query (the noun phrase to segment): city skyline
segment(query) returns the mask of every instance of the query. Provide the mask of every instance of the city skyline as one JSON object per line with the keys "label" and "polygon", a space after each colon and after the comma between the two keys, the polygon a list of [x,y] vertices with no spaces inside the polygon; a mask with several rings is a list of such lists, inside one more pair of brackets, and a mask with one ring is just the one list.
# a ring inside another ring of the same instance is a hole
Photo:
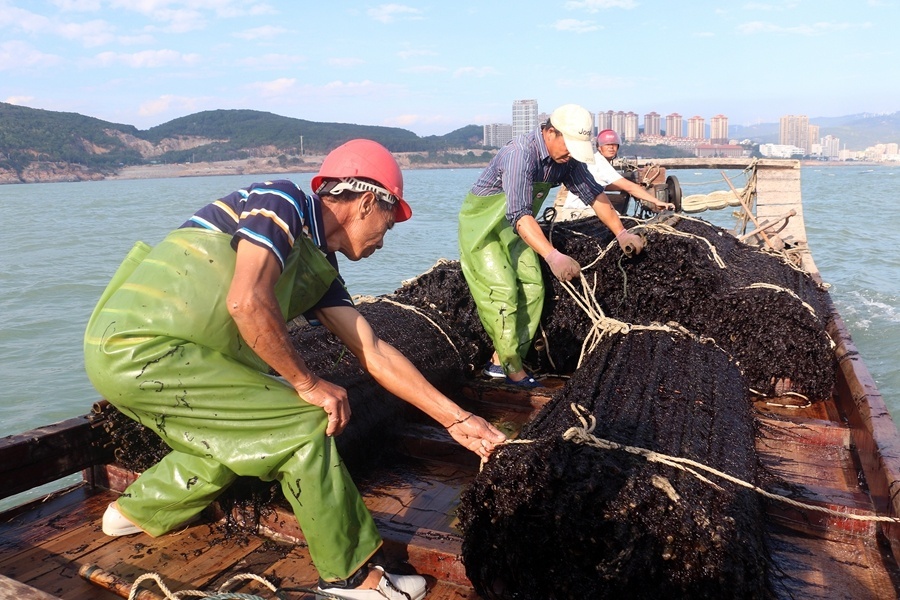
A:
{"label": "city skyline", "polygon": [[[686,122],[680,113],[671,113],[663,118],[659,113],[652,111],[644,115],[643,128],[639,122],[639,115],[633,111],[609,111],[590,112],[593,125],[593,136],[606,129],[616,130],[624,143],[674,146],[700,157],[723,156],[737,157],[750,155],[753,144],[729,136],[728,116],[720,113],[712,116],[707,127],[706,119],[698,115],[688,118]],[[762,156],[781,158],[810,156],[830,160],[867,160],[900,162],[900,143],[894,142],[877,143],[862,149],[842,148],[840,138],[831,134],[820,136],[820,126],[812,123],[807,115],[781,115],[779,122],[779,143],[759,143],[757,147]],[[521,99],[513,102],[511,111],[512,123],[495,123],[483,125],[483,146],[496,148],[503,146],[515,137],[530,132],[549,119],[549,114],[541,109],[536,99]],[[671,135],[671,131],[679,131],[678,135]]]}
{"label": "city skyline", "polygon": [[782,114],[807,114],[812,118],[897,111],[900,82],[883,74],[883,66],[898,62],[893,25],[900,17],[900,5],[883,0],[846,3],[835,0],[748,1],[727,5],[709,0],[674,6],[661,0],[522,0],[513,11],[507,3],[466,2],[425,4],[421,2],[307,5],[278,0],[67,0],[0,0],[0,100],[29,107],[80,114],[145,129],[203,110],[251,109],[315,121],[403,127],[420,135],[442,135],[467,125],[506,121],[510,103],[518,98],[537,98],[548,112],[560,104],[577,103],[591,110],[627,106],[642,116],[662,105],[685,116],[727,114],[732,124],[777,123]]}

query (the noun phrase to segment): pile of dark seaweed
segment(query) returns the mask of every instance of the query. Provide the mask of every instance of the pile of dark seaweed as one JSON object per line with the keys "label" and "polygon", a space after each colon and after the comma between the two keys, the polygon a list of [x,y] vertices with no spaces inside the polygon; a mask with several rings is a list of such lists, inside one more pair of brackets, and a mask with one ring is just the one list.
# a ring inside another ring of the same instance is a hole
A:
{"label": "pile of dark seaweed", "polygon": [[756,482],[757,461],[754,445],[754,427],[746,385],[737,367],[714,345],[660,330],[607,335],[567,384],[523,431],[519,439],[530,443],[507,444],[496,453],[461,498],[458,514],[464,534],[463,557],[469,578],[483,598],[549,599],[586,598],[762,598],[767,596],[767,554],[760,501],[753,493],[703,472],[713,485],[689,472],[618,450],[602,449],[562,438],[567,429],[581,426],[576,409],[596,418],[595,438],[689,459],[749,482]]}
{"label": "pile of dark seaweed", "polygon": [[[605,316],[636,325],[671,327],[607,334],[593,350],[583,355],[583,341],[595,325],[560,283],[546,271],[547,292],[541,330],[527,362],[540,373],[572,374],[570,381],[521,433],[527,444],[511,444],[500,449],[462,496],[458,514],[464,535],[463,560],[475,588],[486,598],[656,597],[767,597],[768,593],[763,519],[757,496],[708,474],[708,483],[689,473],[618,451],[563,440],[562,433],[582,423],[575,411],[596,417],[595,437],[693,460],[751,483],[759,480],[750,396],[775,394],[778,384],[815,402],[830,395],[834,378],[833,354],[824,328],[830,315],[828,296],[813,279],[778,256],[750,248],[719,228],[697,219],[680,219],[664,228],[637,228],[648,241],[642,254],[626,258],[612,242],[612,235],[594,219],[542,225],[555,247],[577,259]],[[492,352],[456,261],[442,261],[392,294],[358,305],[376,333],[409,357],[434,385],[455,399]],[[410,413],[408,407],[376,384],[336,337],[323,328],[296,321],[289,326],[293,342],[315,373],[347,388],[354,416],[349,428],[338,440],[339,450],[356,478],[361,477],[389,451]],[[122,464],[143,471],[148,453],[131,440],[115,454]],[[280,494],[269,487],[249,496],[258,512]],[[117,422],[120,440],[144,439],[127,431],[140,425]]]}
{"label": "pile of dark seaweed", "polygon": [[[627,258],[615,247],[603,254],[612,237],[596,218],[546,226],[555,247],[579,261],[606,316],[626,323],[641,324],[676,322],[699,336],[709,337],[737,360],[751,389],[764,396],[775,396],[778,383],[814,402],[830,396],[836,369],[830,339],[825,330],[830,314],[826,291],[808,274],[797,269],[777,255],[753,249],[721,229],[696,219],[679,219],[669,231],[654,228],[638,229],[648,242],[643,253]],[[548,285],[541,332],[548,342],[530,357],[539,370],[570,372],[577,368],[582,342],[593,324],[549,271],[544,275]]]}

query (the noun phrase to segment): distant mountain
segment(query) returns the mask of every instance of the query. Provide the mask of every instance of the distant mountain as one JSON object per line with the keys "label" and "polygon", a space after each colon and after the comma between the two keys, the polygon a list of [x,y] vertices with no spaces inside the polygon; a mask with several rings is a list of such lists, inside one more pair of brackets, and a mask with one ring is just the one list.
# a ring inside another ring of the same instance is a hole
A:
{"label": "distant mountain", "polygon": [[[126,166],[159,163],[211,162],[260,158],[285,168],[303,165],[305,156],[325,154],[347,140],[362,137],[378,141],[395,153],[421,153],[411,156],[407,164],[474,164],[485,160],[484,152],[477,156],[472,151],[481,149],[482,126],[469,125],[442,136],[421,137],[402,128],[308,121],[255,110],[211,110],[185,116],[143,131],[131,125],[110,122],[74,113],[56,112],[0,103],[0,183],[38,181],[100,179]],[[860,114],[834,118],[813,118],[809,121],[820,126],[820,135],[836,135],[845,149],[860,150],[877,143],[900,142],[900,113],[878,115]],[[758,143],[778,143],[779,123],[763,123],[750,126],[731,125],[729,137],[740,140],[749,139]],[[653,148],[637,148],[642,155],[655,155]]]}
{"label": "distant mountain", "polygon": [[270,157],[302,163],[304,155],[323,155],[348,140],[362,137],[378,141],[394,152],[426,152],[430,154],[448,150],[481,149],[482,127],[472,124],[442,136],[421,137],[406,129],[341,123],[321,123],[250,110],[220,110],[206,111],[182,117],[143,131],[129,125],[113,123],[73,113],[56,112],[0,103],[0,181],[32,181],[43,179],[29,171],[37,170],[67,172],[72,179],[99,178],[124,166],[161,162],[169,163],[235,160],[256,157]]}
{"label": "distant mountain", "polygon": [[[900,143],[900,112],[886,114],[863,113],[838,117],[820,117],[810,118],[810,124],[820,126],[819,137],[831,135],[840,139],[841,147],[856,151],[861,151],[870,146],[880,143]],[[763,123],[749,126],[729,125],[729,134],[732,139],[749,139],[757,143],[779,143],[779,135],[780,123]]]}

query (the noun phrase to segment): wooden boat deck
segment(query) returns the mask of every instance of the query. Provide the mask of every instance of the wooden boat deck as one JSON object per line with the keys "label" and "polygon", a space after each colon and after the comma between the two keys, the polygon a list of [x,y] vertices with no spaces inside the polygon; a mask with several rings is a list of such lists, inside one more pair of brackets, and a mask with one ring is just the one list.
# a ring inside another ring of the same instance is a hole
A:
{"label": "wooden boat deck", "polygon": [[[144,573],[159,573],[171,591],[201,589],[211,593],[236,574],[251,573],[269,578],[285,591],[285,598],[312,599],[317,576],[292,514],[281,510],[266,516],[260,524],[260,534],[227,539],[215,514],[179,532],[156,538],[140,535],[112,539],[101,534],[101,514],[133,475],[103,464],[109,461],[89,445],[95,435],[85,419],[74,419],[59,425],[0,440],[0,498],[84,469],[85,483],[0,515],[0,597],[39,600],[51,598],[104,600],[127,596],[130,583]],[[900,516],[900,499],[896,489],[900,476],[900,436],[838,313],[829,329],[840,367],[833,397],[804,408],[787,408],[760,401],[753,404],[760,421],[757,449],[764,466],[786,484],[771,491],[808,504],[860,515]],[[461,539],[453,518],[460,492],[476,474],[479,465],[442,430],[421,421],[411,428],[403,446],[410,460],[357,482],[384,536],[386,553],[397,569],[409,568],[427,577],[430,600],[477,600],[460,559]],[[900,599],[900,526],[845,518],[767,500],[775,596],[786,599]],[[492,381],[477,381],[467,388],[464,405],[514,433],[550,398],[546,392],[524,395]],[[760,171],[760,210],[781,215],[783,207],[767,210],[762,191],[775,203],[799,200],[799,166],[790,161],[780,161]],[[118,595],[85,581],[78,573],[85,565],[96,565],[96,573],[120,579]],[[270,598],[272,593],[251,580],[228,590]],[[734,168],[741,163],[720,159],[701,165],[694,161],[684,168]],[[142,600],[164,597],[158,587],[149,584]],[[807,251],[802,262],[810,272],[817,272]],[[782,232],[785,237],[804,235],[802,227]],[[551,380],[551,391],[563,384],[563,380]],[[805,237],[789,240],[805,248]],[[678,168],[677,160],[665,167]]]}
{"label": "wooden boat deck", "polygon": [[[100,521],[106,505],[118,496],[116,491],[86,484],[6,514],[0,525],[0,575],[61,599],[111,599],[119,596],[79,577],[79,569],[90,564],[122,581],[121,595],[125,597],[132,581],[144,573],[159,573],[171,591],[195,589],[213,592],[234,575],[250,572],[267,578],[288,592],[287,598],[311,599],[316,596],[299,588],[314,589],[317,577],[296,522],[288,511],[278,510],[261,521],[260,534],[227,538],[220,521],[206,519],[179,532],[156,538],[145,535],[110,538],[101,534]],[[387,554],[399,567],[414,570],[428,578],[431,599],[477,600],[460,561],[461,538],[455,528],[454,512],[461,489],[476,475],[478,465],[441,430],[421,422],[410,430],[405,447],[412,459],[406,467],[396,467],[358,482],[384,537]],[[876,523],[844,519],[768,501],[774,577],[777,597],[797,599],[853,598],[898,599],[898,568],[879,540],[884,537]],[[800,410],[755,403],[761,428],[757,448],[766,467],[790,484],[790,489],[776,490],[802,502],[857,514],[876,515],[872,499],[861,485],[859,459],[839,406],[832,399]],[[502,386],[486,380],[470,387],[467,401],[472,408],[511,428],[519,428],[550,396],[536,393],[524,399]],[[94,482],[120,488],[130,480],[130,474],[109,466],[97,472],[106,480]],[[273,593],[251,580],[231,590],[270,598]],[[164,597],[154,583],[144,585]],[[563,382],[555,379],[550,385],[558,388]]]}

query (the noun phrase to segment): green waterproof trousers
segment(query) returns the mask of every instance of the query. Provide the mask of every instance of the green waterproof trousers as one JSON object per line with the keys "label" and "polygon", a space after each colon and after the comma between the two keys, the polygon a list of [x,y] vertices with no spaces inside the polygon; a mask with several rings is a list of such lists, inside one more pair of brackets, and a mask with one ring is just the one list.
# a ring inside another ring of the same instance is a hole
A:
{"label": "green waterproof trousers", "polygon": [[[506,373],[522,371],[523,360],[529,350],[541,318],[544,298],[544,285],[539,256],[516,233],[506,218],[507,198],[505,193],[488,196],[479,196],[469,193],[460,209],[458,233],[461,269],[474,299],[480,320],[493,343],[502,367]],[[551,187],[549,183],[533,184],[532,212],[536,216]]]}
{"label": "green waterproof trousers", "polygon": [[[242,340],[224,304],[236,262],[229,235],[199,229],[179,229],[153,249],[139,241],[120,266],[92,314],[85,336],[85,363],[88,376],[99,392],[122,412],[158,433],[173,451],[144,473],[117,500],[121,513],[151,535],[161,535],[190,519],[216,498],[239,475],[279,481],[306,538],[312,559],[324,581],[347,579],[376,552],[383,543],[372,518],[336,450],[334,439],[324,434],[328,422],[323,410],[302,400],[290,385],[268,374],[269,368]],[[292,250],[275,291],[287,320],[312,307],[337,275],[320,250],[302,235]]]}

